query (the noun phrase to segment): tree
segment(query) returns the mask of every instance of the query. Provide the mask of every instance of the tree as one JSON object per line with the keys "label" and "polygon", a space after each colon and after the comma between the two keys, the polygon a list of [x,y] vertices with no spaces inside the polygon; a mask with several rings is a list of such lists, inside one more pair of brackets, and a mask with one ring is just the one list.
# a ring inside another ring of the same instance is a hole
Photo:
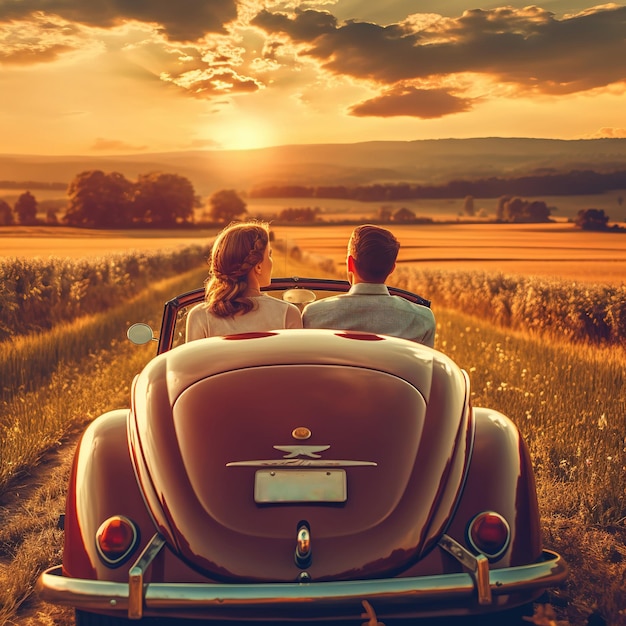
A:
{"label": "tree", "polygon": [[37,223],[37,210],[38,204],[34,196],[28,191],[26,191],[19,196],[14,207],[14,211],[17,216],[17,221],[22,225],[33,225]]}
{"label": "tree", "polygon": [[474,202],[474,197],[471,195],[467,195],[464,200],[464,212],[467,216],[471,216],[470,217],[475,215]]}
{"label": "tree", "polygon": [[101,227],[105,228],[129,226],[133,223],[132,200],[133,184],[121,174],[116,172],[106,174],[98,169],[79,173],[70,184],[68,188],[69,205],[63,221],[69,225],[87,227]]}
{"label": "tree", "polygon": [[313,208],[309,207],[305,207],[301,208],[287,208],[282,210],[279,215],[279,219],[283,221],[309,223],[315,222],[320,211],[318,207]]}
{"label": "tree", "polygon": [[415,220],[416,216],[414,212],[404,207],[403,207],[396,211],[393,215],[393,221],[395,222],[404,223],[411,222]]}
{"label": "tree", "polygon": [[391,221],[393,212],[393,207],[389,205],[384,205],[379,208],[377,215],[377,218],[379,222],[385,223],[389,223]]}
{"label": "tree", "polygon": [[51,225],[58,225],[58,220],[57,211],[54,207],[49,207],[46,212],[46,224]]}
{"label": "tree", "polygon": [[182,222],[193,222],[193,210],[197,201],[192,183],[186,178],[175,174],[156,173],[140,175],[136,184],[133,201],[133,213],[136,220],[160,227],[170,227]]}
{"label": "tree", "polygon": [[0,226],[5,226],[14,224],[14,216],[10,206],[4,199],[0,199]]}
{"label": "tree", "polygon": [[541,223],[550,221],[550,215],[553,208],[547,206],[545,202],[541,201],[530,201],[517,197],[512,198],[502,197],[499,201],[497,212],[498,219],[508,222],[521,223]]}
{"label": "tree", "polygon": [[547,206],[544,201],[534,201],[527,204],[525,208],[525,215],[528,221],[535,222],[545,222],[550,221],[550,216],[553,209]]}
{"label": "tree", "polygon": [[604,210],[595,209],[594,207],[589,209],[583,209],[579,211],[575,220],[575,225],[583,230],[591,230],[596,231],[607,230],[608,226],[609,217],[605,214]]}
{"label": "tree", "polygon": [[246,204],[234,190],[221,190],[216,192],[211,196],[209,201],[211,206],[210,214],[213,220],[224,223],[228,223],[247,212]]}
{"label": "tree", "polygon": [[505,214],[505,208],[508,202],[511,200],[511,196],[504,195],[499,197],[498,200],[496,212],[496,219],[500,220],[504,220]]}

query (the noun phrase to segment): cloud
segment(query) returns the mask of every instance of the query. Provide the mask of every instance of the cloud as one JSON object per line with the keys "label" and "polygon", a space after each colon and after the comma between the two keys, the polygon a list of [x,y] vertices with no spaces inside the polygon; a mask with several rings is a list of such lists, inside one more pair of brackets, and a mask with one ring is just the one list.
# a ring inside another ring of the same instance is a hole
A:
{"label": "cloud", "polygon": [[329,13],[325,11],[305,10],[306,11],[297,10],[293,17],[283,13],[272,13],[267,10],[262,10],[251,20],[251,24],[271,33],[284,33],[294,40],[299,41],[311,41],[324,34],[331,34],[337,30],[337,20]]}
{"label": "cloud", "polygon": [[247,93],[254,92],[265,87],[262,83],[252,78],[240,75],[231,68],[226,67],[222,68],[210,68],[186,72],[176,76],[165,74],[161,75],[162,80],[173,83],[191,95],[204,98],[233,93]]}
{"label": "cloud", "polygon": [[68,21],[92,27],[111,28],[129,21],[137,21],[156,25],[166,38],[172,41],[195,41],[203,37],[208,33],[218,33],[225,32],[225,25],[237,17],[237,0],[151,0],[143,2],[136,0],[73,0],[21,0],[0,3],[0,22],[25,20],[36,14],[55,15]]}
{"label": "cloud", "polygon": [[598,131],[584,138],[588,139],[611,138],[626,138],[626,128],[602,127]]}
{"label": "cloud", "polygon": [[46,63],[55,61],[62,56],[78,49],[85,45],[85,39],[76,28],[60,20],[46,18],[40,15],[28,21],[14,22],[0,26],[0,64],[9,65],[32,65],[38,63]]}
{"label": "cloud", "polygon": [[35,63],[49,62],[57,60],[63,54],[73,50],[71,46],[57,45],[50,45],[46,47],[21,47],[8,49],[0,45],[0,64],[11,65],[31,65]]}
{"label": "cloud", "polygon": [[261,12],[252,23],[271,34],[283,33],[304,46],[306,54],[315,59],[328,71],[388,85],[401,81],[419,80],[436,82],[443,76],[468,73],[483,74],[495,82],[514,84],[519,91],[548,94],[568,94],[626,80],[626,6],[605,5],[595,9],[557,19],[553,13],[534,6],[519,9],[508,7],[487,10],[477,9],[464,12],[460,17],[435,19],[430,14],[426,20],[411,16],[402,22],[386,26],[366,22],[348,21],[340,25],[325,12],[305,11],[289,15]]}
{"label": "cloud", "polygon": [[381,117],[404,116],[418,117],[424,119],[438,118],[446,115],[468,111],[472,108],[472,100],[456,97],[447,90],[443,89],[418,89],[411,86],[398,86],[384,92],[379,96],[357,104],[350,108],[350,114],[357,116],[376,116]]}
{"label": "cloud", "polygon": [[98,151],[118,151],[123,152],[134,151],[139,152],[147,150],[149,146],[136,146],[120,140],[113,140],[101,138],[97,138],[90,147],[91,150]]}

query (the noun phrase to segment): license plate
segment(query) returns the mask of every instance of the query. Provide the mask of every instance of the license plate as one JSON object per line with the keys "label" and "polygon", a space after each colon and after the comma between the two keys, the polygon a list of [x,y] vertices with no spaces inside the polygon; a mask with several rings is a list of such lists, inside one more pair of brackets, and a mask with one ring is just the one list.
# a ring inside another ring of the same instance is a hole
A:
{"label": "license plate", "polygon": [[254,494],[255,502],[260,503],[318,502],[346,502],[347,496],[346,475],[345,470],[309,469],[305,470],[258,470],[255,475],[255,485]]}

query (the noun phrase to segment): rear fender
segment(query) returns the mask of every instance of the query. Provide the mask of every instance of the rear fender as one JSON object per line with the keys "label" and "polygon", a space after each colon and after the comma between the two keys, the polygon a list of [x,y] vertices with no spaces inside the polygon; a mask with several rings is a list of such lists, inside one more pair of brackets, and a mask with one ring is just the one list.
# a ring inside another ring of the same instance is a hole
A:
{"label": "rear fender", "polygon": [[63,568],[64,574],[69,577],[118,581],[128,581],[128,565],[111,569],[104,565],[97,552],[95,539],[96,533],[102,522],[114,515],[124,515],[136,523],[139,533],[139,543],[134,553],[129,556],[131,563],[154,534],[154,525],[146,508],[136,480],[128,449],[127,430],[128,410],[115,410],[101,415],[90,424],[81,437],[74,456],[66,504]]}
{"label": "rear fender", "polygon": [[492,567],[516,566],[532,562],[539,558],[542,552],[541,533],[534,475],[528,449],[517,428],[509,418],[495,410],[475,407],[474,414],[476,431],[472,456],[462,496],[452,522],[446,533],[470,549],[466,535],[469,522],[482,511],[494,511],[504,516],[511,528],[511,540],[508,548],[498,560],[493,562]]}

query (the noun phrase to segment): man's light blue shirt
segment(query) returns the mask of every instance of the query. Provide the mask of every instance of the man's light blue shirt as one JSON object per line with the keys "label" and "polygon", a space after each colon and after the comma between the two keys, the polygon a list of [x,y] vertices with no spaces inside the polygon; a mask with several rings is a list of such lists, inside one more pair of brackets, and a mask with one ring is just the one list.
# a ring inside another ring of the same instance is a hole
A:
{"label": "man's light blue shirt", "polygon": [[430,308],[411,302],[400,296],[391,296],[385,284],[363,283],[353,284],[348,293],[322,299],[306,306],[303,311],[303,328],[326,328],[340,330],[355,330],[404,338],[433,347],[435,334],[435,318]]}

